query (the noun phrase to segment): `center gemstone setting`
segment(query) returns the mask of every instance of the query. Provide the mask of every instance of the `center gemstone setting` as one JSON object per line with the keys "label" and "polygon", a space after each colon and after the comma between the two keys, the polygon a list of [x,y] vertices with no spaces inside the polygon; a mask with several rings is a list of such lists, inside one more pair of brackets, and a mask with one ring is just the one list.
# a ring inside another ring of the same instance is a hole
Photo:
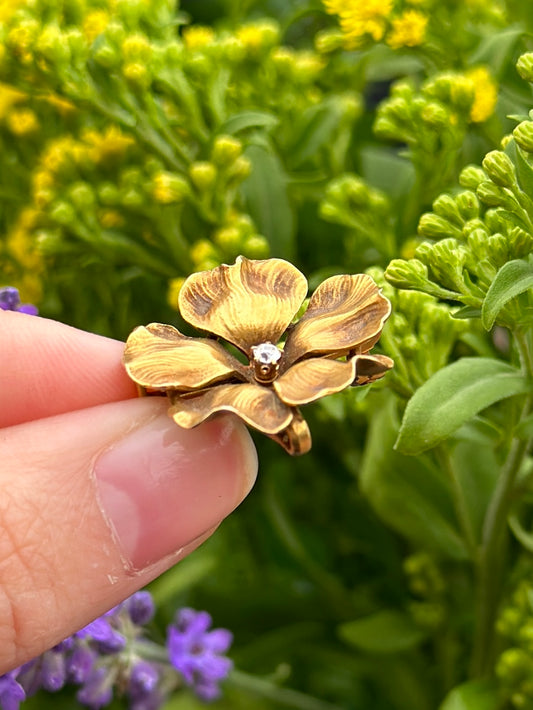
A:
{"label": "center gemstone setting", "polygon": [[269,383],[273,381],[277,374],[280,360],[282,356],[282,352],[277,346],[270,342],[265,342],[251,348],[252,354],[252,362],[254,369],[254,375],[257,381],[264,383]]}

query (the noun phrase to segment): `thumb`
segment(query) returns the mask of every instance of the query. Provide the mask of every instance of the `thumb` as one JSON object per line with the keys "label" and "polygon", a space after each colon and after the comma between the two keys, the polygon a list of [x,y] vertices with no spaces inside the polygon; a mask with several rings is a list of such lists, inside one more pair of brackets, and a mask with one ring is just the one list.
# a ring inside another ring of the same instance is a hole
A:
{"label": "thumb", "polygon": [[181,430],[166,414],[167,402],[159,396],[102,405],[3,429],[0,444],[0,674],[51,647],[141,587],[200,544],[246,496],[254,482],[257,466],[255,450],[245,427],[235,417],[221,417],[193,430]]}

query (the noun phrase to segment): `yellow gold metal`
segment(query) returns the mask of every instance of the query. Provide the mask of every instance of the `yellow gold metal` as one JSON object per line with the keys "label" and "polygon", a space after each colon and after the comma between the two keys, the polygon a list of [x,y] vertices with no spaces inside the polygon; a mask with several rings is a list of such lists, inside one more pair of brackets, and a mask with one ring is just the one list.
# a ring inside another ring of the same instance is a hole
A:
{"label": "yellow gold metal", "polygon": [[[322,283],[312,296],[305,314],[294,326],[290,324],[307,295],[307,280],[294,266],[281,259],[252,260],[240,256],[234,265],[222,265],[212,270],[193,274],[185,282],[180,292],[179,304],[182,317],[198,329],[219,337],[238,348],[249,360],[244,365],[214,338],[189,338],[170,325],[154,323],[136,328],[128,338],[124,355],[124,364],[129,375],[137,384],[140,394],[166,393],[170,401],[169,414],[179,426],[191,429],[221,411],[234,413],[246,423],[275,440],[291,455],[305,454],[311,447],[310,433],[298,407],[353,385],[369,384],[382,377],[393,365],[393,361],[385,355],[370,355],[369,351],[379,338],[384,324],[390,313],[390,304],[372,278],[366,274],[333,276]],[[277,345],[285,334],[286,338],[282,349]]]}

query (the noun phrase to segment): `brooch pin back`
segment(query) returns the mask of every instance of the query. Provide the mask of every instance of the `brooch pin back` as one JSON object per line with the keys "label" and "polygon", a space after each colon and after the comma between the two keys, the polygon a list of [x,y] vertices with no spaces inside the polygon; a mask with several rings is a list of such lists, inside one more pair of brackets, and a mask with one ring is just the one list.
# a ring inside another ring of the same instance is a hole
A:
{"label": "brooch pin back", "polygon": [[[219,412],[233,412],[247,424],[274,439],[291,455],[305,454],[311,447],[311,435],[298,407],[353,385],[366,385],[382,377],[394,364],[388,356],[368,353],[378,340],[391,308],[390,303],[370,276],[364,274],[332,276],[320,284],[310,299],[308,308],[298,322],[291,324],[307,295],[308,285],[302,273],[287,261],[281,259],[251,260],[239,256],[234,265],[222,265],[211,270],[192,274],[184,283],[179,295],[179,311],[188,323],[212,336],[195,338],[183,335],[173,326],[155,323],[136,328],[127,340],[124,356],[125,369],[142,392],[165,392],[170,402],[169,414],[180,427],[192,428]],[[245,365],[224,347],[223,341],[236,347],[248,359]]]}

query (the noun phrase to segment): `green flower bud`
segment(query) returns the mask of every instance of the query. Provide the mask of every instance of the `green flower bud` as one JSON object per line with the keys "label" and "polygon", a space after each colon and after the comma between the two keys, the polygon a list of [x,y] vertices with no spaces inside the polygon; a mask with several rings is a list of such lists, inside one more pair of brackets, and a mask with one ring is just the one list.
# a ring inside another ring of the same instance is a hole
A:
{"label": "green flower bud", "polygon": [[506,233],[509,226],[508,214],[504,211],[500,209],[489,209],[484,216],[484,220],[489,233],[497,233],[499,232]]}
{"label": "green flower bud", "polygon": [[449,222],[458,226],[458,227],[462,227],[464,221],[460,213],[454,198],[447,194],[442,194],[437,198],[435,199],[432,206],[435,213],[444,218]]}
{"label": "green flower bud", "polygon": [[92,48],[92,58],[95,63],[106,69],[114,69],[120,66],[122,59],[117,48],[115,48],[104,39],[95,43]]}
{"label": "green flower bud", "polygon": [[270,246],[268,240],[262,235],[257,234],[249,237],[243,242],[243,253],[250,258],[255,259],[263,259],[268,257],[270,253]]}
{"label": "green flower bud", "polygon": [[[458,210],[463,220],[468,221],[475,219],[479,216],[479,202],[475,193],[469,190],[465,190],[456,196],[455,201]],[[465,226],[463,223],[463,231]]]}
{"label": "green flower bud", "polygon": [[329,29],[316,33],[314,41],[316,51],[321,54],[327,54],[342,48],[344,43],[344,37],[341,31],[334,29]]}
{"label": "green flower bud", "polygon": [[447,238],[432,244],[425,242],[419,245],[416,250],[415,255],[428,265],[435,276],[435,280],[447,289],[461,293],[465,292],[465,286],[463,272],[466,256],[466,250],[460,245],[456,239],[451,238]]}
{"label": "green flower bud", "polygon": [[35,50],[43,57],[52,64],[65,65],[68,63],[70,56],[70,49],[68,43],[59,28],[55,25],[47,25],[37,39],[35,46]]}
{"label": "green flower bud", "polygon": [[450,124],[450,115],[448,110],[440,104],[433,102],[428,102],[426,104],[421,112],[421,117],[423,121],[433,128],[441,128]]}
{"label": "green flower bud", "polygon": [[393,85],[390,92],[391,97],[397,98],[401,98],[407,102],[411,102],[414,96],[414,88],[412,84],[409,80],[400,80]]}
{"label": "green flower bud", "polygon": [[153,176],[152,195],[157,202],[161,204],[168,204],[180,202],[190,193],[190,187],[187,181],[181,175],[164,171],[162,171]]}
{"label": "green flower bud", "polygon": [[382,105],[382,109],[383,113],[391,118],[401,122],[402,123],[406,123],[411,121],[411,111],[410,104],[403,98],[395,96]]}
{"label": "green flower bud", "polygon": [[144,89],[148,88],[151,82],[151,76],[145,64],[138,62],[130,63],[124,65],[122,70],[124,78],[129,82],[140,88]]}
{"label": "green flower bud", "polygon": [[499,269],[509,258],[508,243],[506,237],[500,234],[494,234],[487,239],[487,249],[490,261]]}
{"label": "green flower bud", "polygon": [[459,177],[459,184],[463,187],[475,191],[480,183],[487,179],[483,170],[479,167],[475,165],[469,165],[462,170]]}
{"label": "green flower bud", "polygon": [[519,57],[516,66],[518,72],[522,79],[527,80],[525,81],[533,82],[533,52],[528,52]]}
{"label": "green flower bud", "polygon": [[132,35],[126,36],[121,45],[122,54],[125,62],[128,63],[147,62],[151,56],[152,52],[152,48],[146,36],[138,33]]}
{"label": "green flower bud", "polygon": [[502,187],[512,188],[517,185],[517,181],[515,168],[510,158],[504,152],[495,150],[488,153],[482,161],[483,168],[488,175],[495,184]]}
{"label": "green flower bud", "polygon": [[499,678],[507,684],[512,686],[516,686],[522,681],[528,678],[533,671],[533,659],[526,651],[520,648],[509,648],[502,653],[496,666],[496,673]]}
{"label": "green flower bud", "polygon": [[522,613],[517,609],[513,607],[509,607],[504,609],[497,621],[496,628],[498,633],[503,636],[513,639],[523,626],[524,620]]}
{"label": "green flower bud", "polygon": [[474,230],[480,229],[488,236],[487,228],[484,222],[481,219],[478,218],[469,220],[464,224],[462,232],[463,233],[463,237],[467,238]]}
{"label": "green flower bud", "polygon": [[216,138],[212,149],[211,156],[212,162],[217,166],[223,168],[227,168],[237,160],[242,152],[242,142],[232,136],[222,135]]}
{"label": "green flower bud", "polygon": [[528,153],[533,153],[533,121],[523,121],[517,125],[513,131],[513,137],[519,147]]}
{"label": "green flower bud", "polygon": [[208,240],[204,239],[196,241],[191,247],[190,254],[192,260],[195,265],[205,264],[209,260],[215,263],[220,263],[219,258],[219,253],[215,246]]}
{"label": "green flower bud", "polygon": [[45,256],[51,256],[65,250],[65,243],[61,237],[59,230],[39,230],[35,236],[38,251]]}
{"label": "green flower bud", "polygon": [[120,202],[120,193],[118,188],[114,184],[110,182],[102,183],[97,187],[97,194],[99,199],[102,204],[107,206],[116,205]]}
{"label": "green flower bud", "polygon": [[84,211],[93,207],[95,203],[95,195],[93,189],[88,183],[82,182],[78,182],[71,186],[69,190],[69,196],[73,203],[79,210]]}
{"label": "green flower bud", "polygon": [[417,288],[423,290],[429,283],[428,274],[428,270],[425,264],[418,259],[411,259],[407,261],[399,259],[395,259],[390,262],[385,272],[385,277],[389,283],[398,288]]}
{"label": "green flower bud", "polygon": [[133,188],[128,188],[130,189],[122,190],[120,196],[121,202],[124,206],[132,208],[137,208],[142,206],[145,202],[145,197],[141,191],[137,189]]}
{"label": "green flower bud", "polygon": [[516,226],[509,234],[507,238],[509,249],[511,259],[524,258],[533,252],[533,235]]}
{"label": "green flower bud", "polygon": [[239,156],[229,168],[227,172],[227,177],[233,180],[238,181],[244,180],[251,173],[252,167],[251,161],[245,156]]}
{"label": "green flower bud", "polygon": [[74,225],[78,220],[77,214],[74,208],[70,203],[63,201],[57,201],[53,206],[49,213],[51,220],[61,225],[66,226]]}
{"label": "green flower bud", "polygon": [[213,236],[214,241],[222,250],[225,254],[238,254],[242,249],[242,233],[236,226],[229,226],[216,230]]}
{"label": "green flower bud", "polygon": [[480,261],[486,259],[488,254],[488,240],[489,236],[485,229],[473,229],[467,237],[467,243],[468,247],[479,262]]}
{"label": "green flower bud", "polygon": [[189,175],[194,186],[201,192],[205,192],[211,190],[217,178],[217,172],[216,168],[212,163],[205,161],[200,161],[192,164],[189,169]]}
{"label": "green flower bud", "polygon": [[446,219],[433,213],[426,213],[421,216],[418,227],[418,233],[422,236],[431,239],[440,239],[444,237],[459,237],[461,234],[460,230],[458,229]]}
{"label": "green flower bud", "polygon": [[514,196],[505,188],[500,187],[489,180],[480,183],[477,189],[477,194],[480,200],[491,207],[502,207],[510,211],[514,211],[520,207],[518,202]]}
{"label": "green flower bud", "polygon": [[391,117],[379,113],[373,127],[374,134],[379,138],[390,140],[394,140],[402,138],[407,139],[407,135]]}

